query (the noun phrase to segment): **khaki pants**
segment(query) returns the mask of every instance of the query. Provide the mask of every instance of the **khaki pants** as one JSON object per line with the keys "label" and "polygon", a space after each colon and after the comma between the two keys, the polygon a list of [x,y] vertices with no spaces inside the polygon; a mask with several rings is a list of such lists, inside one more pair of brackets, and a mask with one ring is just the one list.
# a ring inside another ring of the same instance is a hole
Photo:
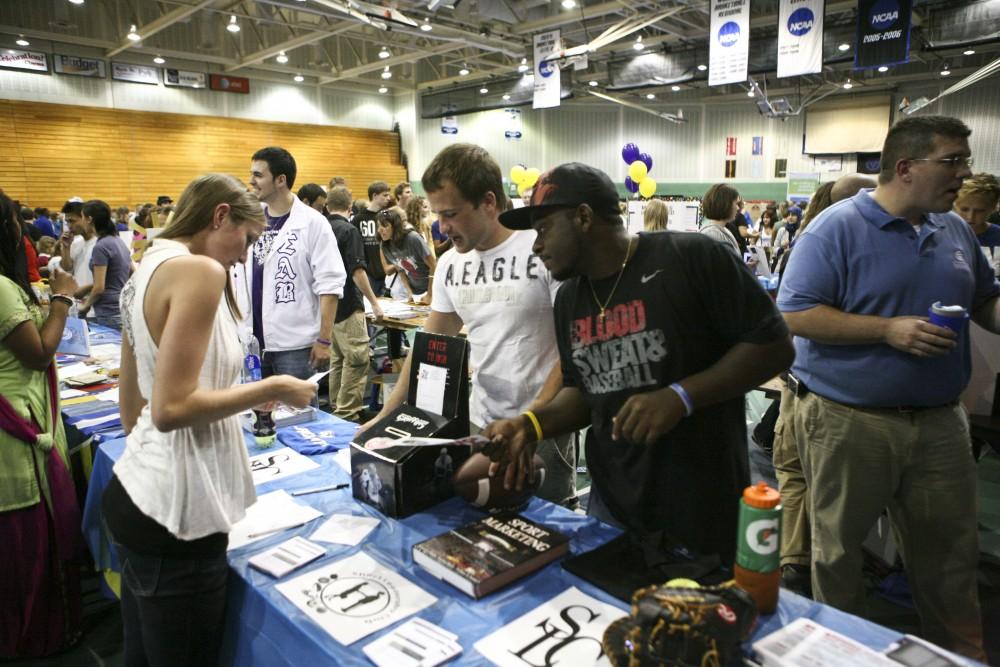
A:
{"label": "khaki pants", "polygon": [[816,599],[853,613],[863,612],[865,599],[862,577],[862,542],[884,508],[888,508],[893,531],[902,556],[925,638],[966,656],[985,661],[977,586],[978,548],[976,478],[967,418],[961,405],[911,412],[851,408],[811,393],[794,400],[794,426],[807,483],[812,513],[812,588]]}
{"label": "khaki pants", "polygon": [[779,416],[775,426],[773,449],[773,463],[781,496],[782,516],[780,536],[781,565],[810,565],[810,532],[807,489],[795,435],[794,420],[794,394],[786,387],[782,390]]}
{"label": "khaki pants", "polygon": [[363,398],[367,382],[369,363],[369,339],[364,311],[357,311],[335,325],[332,332],[330,349],[331,353],[329,381],[329,395],[333,414],[344,419],[355,421],[359,418],[363,405]]}

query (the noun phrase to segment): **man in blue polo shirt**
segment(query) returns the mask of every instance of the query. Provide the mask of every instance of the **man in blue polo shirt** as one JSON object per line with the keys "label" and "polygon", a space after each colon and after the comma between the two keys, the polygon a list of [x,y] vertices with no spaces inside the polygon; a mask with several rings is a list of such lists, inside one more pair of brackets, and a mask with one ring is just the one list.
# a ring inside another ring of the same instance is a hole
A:
{"label": "man in blue polo shirt", "polygon": [[928,307],[936,302],[964,307],[986,330],[1000,332],[1000,287],[968,226],[950,210],[964,178],[970,176],[969,129],[958,119],[930,116],[904,119],[891,128],[884,143],[878,186],[827,208],[799,239],[782,280],[777,304],[795,337],[796,357],[790,382],[795,391],[794,421],[813,514],[812,581],[816,599],[857,614],[864,610],[861,543],[883,509],[888,506],[926,638],[967,656],[985,660],[976,581],[978,554],[976,515],[976,479],[967,420],[958,399],[971,374],[967,326],[957,332],[927,322]]}

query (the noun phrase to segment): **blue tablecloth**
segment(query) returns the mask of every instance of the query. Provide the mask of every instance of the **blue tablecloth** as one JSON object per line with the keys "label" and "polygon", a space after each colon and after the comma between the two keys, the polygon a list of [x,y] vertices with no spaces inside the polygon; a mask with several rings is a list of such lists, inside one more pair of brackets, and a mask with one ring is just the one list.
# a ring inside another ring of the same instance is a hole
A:
{"label": "blue tablecloth", "polygon": [[[76,425],[82,420],[119,413],[119,408],[116,402],[98,400],[69,406],[62,405],[62,414],[64,423],[67,428],[68,442],[72,446],[90,438],[96,443],[122,437],[124,433],[119,419],[108,421],[98,425],[80,428]],[[121,344],[121,333],[115,329],[92,323],[88,323],[90,345]],[[79,361],[83,358],[75,355],[58,354],[56,359],[59,366]]]}
{"label": "blue tablecloth", "polygon": [[[452,665],[489,664],[473,647],[475,642],[571,586],[624,610],[628,606],[566,571],[556,563],[476,602],[414,565],[411,555],[412,544],[481,517],[481,513],[457,498],[400,521],[383,517],[373,509],[353,500],[349,488],[297,497],[298,501],[312,506],[326,514],[343,513],[374,516],[382,521],[358,547],[326,545],[327,556],[288,576],[292,577],[362,551],[438,598],[436,603],[419,613],[421,617],[459,635],[464,652]],[[324,519],[318,519],[300,528],[289,530],[230,552],[231,577],[222,664],[272,666],[295,666],[319,664],[369,665],[360,648],[391,629],[384,629],[347,646],[341,646],[275,590],[276,580],[247,566],[249,557],[296,535],[308,537]],[[747,645],[800,617],[808,617],[879,651],[900,637],[899,633],[782,590],[778,612],[761,618]],[[96,457],[84,515],[84,531],[95,560],[106,568],[118,565],[108,548],[100,526],[99,499],[115,461],[124,450],[124,439],[102,443]],[[577,553],[595,548],[617,535],[616,530],[591,519],[535,498],[523,513],[570,536],[572,552]],[[281,488],[291,491],[349,481],[349,475],[335,462],[333,452],[312,457],[321,467],[257,487],[259,495]],[[323,413],[319,420],[328,421],[339,445],[346,445],[351,433],[346,423]],[[258,452],[248,438],[251,455]]]}

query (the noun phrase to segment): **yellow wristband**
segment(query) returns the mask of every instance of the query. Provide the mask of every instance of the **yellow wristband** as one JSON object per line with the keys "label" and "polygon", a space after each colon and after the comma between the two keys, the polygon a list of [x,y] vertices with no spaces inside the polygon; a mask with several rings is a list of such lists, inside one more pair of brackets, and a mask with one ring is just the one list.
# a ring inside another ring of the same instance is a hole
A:
{"label": "yellow wristband", "polygon": [[525,411],[522,415],[527,416],[534,428],[536,436],[536,440],[539,442],[543,440],[543,432],[539,421],[536,415],[531,411]]}

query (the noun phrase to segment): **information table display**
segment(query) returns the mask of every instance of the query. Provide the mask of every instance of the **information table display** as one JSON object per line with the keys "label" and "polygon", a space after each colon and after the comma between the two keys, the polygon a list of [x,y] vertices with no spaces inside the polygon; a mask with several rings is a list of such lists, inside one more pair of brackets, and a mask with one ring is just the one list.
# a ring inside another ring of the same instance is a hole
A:
{"label": "information table display", "polygon": [[[357,426],[318,411],[315,422],[278,429],[278,443],[269,449],[258,449],[249,433],[245,434],[250,458],[283,451],[282,446],[307,456],[313,465],[257,484],[257,497],[279,495],[300,505],[309,518],[306,523],[263,535],[229,550],[230,576],[226,626],[220,664],[273,666],[319,665],[371,665],[364,648],[379,639],[369,653],[384,654],[396,631],[432,624],[457,640],[463,652],[447,664],[483,665],[492,664],[476,645],[497,659],[496,637],[502,637],[515,664],[544,664],[546,652],[560,651],[558,639],[542,637],[536,624],[506,627],[565,598],[594,605],[593,613],[627,615],[629,606],[563,569],[560,560],[480,600],[472,600],[412,562],[413,545],[484,517],[484,513],[456,497],[402,520],[388,518],[351,498],[348,447]],[[798,618],[808,618],[881,652],[901,634],[782,590],[777,613],[761,617],[744,648]],[[96,451],[84,512],[83,531],[98,568],[117,570],[119,565],[109,547],[100,520],[100,498],[125,447],[124,438],[106,439]],[[595,520],[535,498],[522,514],[569,537],[572,555],[592,550],[617,536],[620,532]],[[324,550],[322,555],[277,580],[249,564],[249,560],[294,538],[302,538]],[[566,650],[567,665],[590,664],[577,653]],[[550,621],[566,632],[573,632],[557,614]],[[325,628],[338,627],[337,635],[348,644],[341,643]],[[339,623],[325,617],[342,613]]]}
{"label": "information table display", "polygon": [[[313,573],[320,577],[323,569],[353,555],[363,554],[437,599],[408,619],[420,618],[456,634],[463,651],[450,665],[491,665],[475,648],[476,643],[572,588],[627,614],[627,605],[561,568],[559,561],[479,601],[472,600],[412,563],[412,545],[482,517],[482,513],[457,497],[401,521],[383,517],[376,510],[352,500],[349,488],[296,496],[296,500],[329,515],[355,515],[379,522],[356,547],[319,542],[326,550],[326,555],[278,581],[248,565],[250,558],[296,536],[309,539],[326,520],[320,517],[301,527],[283,531],[230,552],[231,578],[222,664],[271,666],[316,664],[371,665],[362,650],[368,643],[393,631],[395,623],[346,646],[338,643],[277,588],[283,583]],[[880,651],[902,636],[896,632],[782,590],[778,612],[761,618],[747,646],[797,618],[806,617]],[[523,513],[532,520],[550,526],[570,537],[572,554],[593,549],[618,535],[617,529],[535,498]],[[96,561],[107,568],[117,566],[105,543],[98,512],[100,493],[110,477],[113,463],[124,452],[125,442],[121,439],[104,443],[97,452],[84,517],[84,532]],[[349,482],[348,473],[337,463],[337,452],[311,457],[320,467],[257,486],[258,496],[282,488],[290,493]],[[331,426],[353,427],[327,415]],[[525,646],[539,638],[524,636]],[[260,453],[248,443],[251,454]],[[345,445],[351,436],[341,436]]]}

